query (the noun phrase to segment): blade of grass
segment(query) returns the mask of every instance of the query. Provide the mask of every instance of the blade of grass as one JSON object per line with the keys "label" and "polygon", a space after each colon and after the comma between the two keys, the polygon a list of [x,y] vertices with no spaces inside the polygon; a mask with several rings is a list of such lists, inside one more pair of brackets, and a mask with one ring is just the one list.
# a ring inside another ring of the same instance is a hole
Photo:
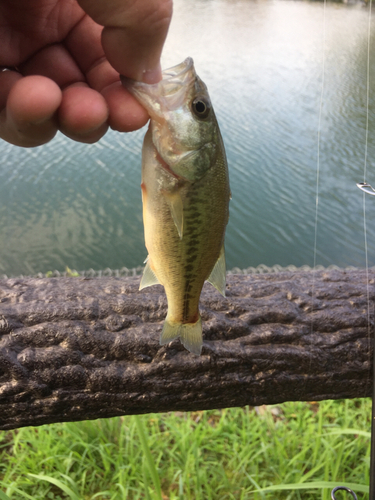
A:
{"label": "blade of grass", "polygon": [[246,475],[249,480],[257,489],[252,491],[256,492],[259,492],[262,499],[265,498],[262,490],[257,483],[249,474],[245,472]]}
{"label": "blade of grass", "polygon": [[[252,491],[260,492],[267,491],[290,490],[320,489],[328,488],[331,489],[342,485],[342,482],[322,481],[315,481],[317,482],[301,483],[281,484],[259,489]],[[367,485],[350,483],[347,483],[344,485],[356,492],[367,493],[367,495],[369,491],[369,487]]]}
{"label": "blade of grass", "polygon": [[321,435],[323,436],[346,434],[349,435],[356,435],[366,437],[370,439],[371,437],[371,433],[366,431],[359,430],[353,429],[336,429],[338,430],[333,430],[327,433]]}
{"label": "blade of grass", "polygon": [[109,495],[112,493],[108,490],[104,491],[101,491],[95,494],[91,497],[91,500],[93,500],[97,498],[102,498],[104,494],[105,495]]}
{"label": "blade of grass", "polygon": [[148,445],[146,436],[142,420],[138,415],[134,415],[134,419],[136,424],[139,436],[143,450],[149,472],[153,481],[157,497],[160,500],[162,500],[161,489],[159,477]]}
{"label": "blade of grass", "polygon": [[151,498],[149,492],[149,488],[147,476],[146,469],[145,459],[143,459],[142,469],[143,473],[144,486],[144,490],[146,498],[146,500],[151,500]]}
{"label": "blade of grass", "polygon": [[30,473],[27,475],[37,479],[47,481],[56,486],[66,493],[69,497],[70,496],[71,500],[80,500],[80,499],[77,494],[66,485],[59,480],[53,477],[40,474],[38,475]]}
{"label": "blade of grass", "polygon": [[28,494],[24,492],[18,488],[14,487],[12,487],[12,492],[16,492],[17,493],[25,498],[29,499],[30,500],[35,500],[35,497]]}

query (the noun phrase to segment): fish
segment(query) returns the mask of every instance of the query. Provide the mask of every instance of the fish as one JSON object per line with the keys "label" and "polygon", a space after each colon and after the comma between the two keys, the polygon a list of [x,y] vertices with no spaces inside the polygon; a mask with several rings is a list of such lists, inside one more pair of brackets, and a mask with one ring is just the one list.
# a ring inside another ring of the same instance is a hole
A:
{"label": "fish", "polygon": [[209,281],[225,298],[226,270],[224,244],[225,232],[229,216],[229,202],[231,197],[227,161],[222,137],[206,86],[196,73],[193,60],[189,57],[179,64],[162,72],[162,80],[152,85],[122,77],[122,84],[150,114],[150,123],[144,139],[142,153],[142,177],[141,181],[145,243],[148,253],[146,264],[140,284],[140,290],[156,284],[163,285],[167,296],[168,308],[159,343],[164,345],[179,337],[185,349],[196,355],[201,355],[203,342],[202,321],[199,310],[199,301],[204,282]]}

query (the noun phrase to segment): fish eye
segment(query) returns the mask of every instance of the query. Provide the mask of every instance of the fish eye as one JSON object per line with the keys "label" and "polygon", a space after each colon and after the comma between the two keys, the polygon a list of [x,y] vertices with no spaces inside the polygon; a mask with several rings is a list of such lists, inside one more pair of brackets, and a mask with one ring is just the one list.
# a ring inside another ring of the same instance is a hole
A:
{"label": "fish eye", "polygon": [[192,110],[196,117],[203,119],[207,117],[209,115],[211,107],[210,103],[206,100],[200,97],[196,97],[192,102]]}

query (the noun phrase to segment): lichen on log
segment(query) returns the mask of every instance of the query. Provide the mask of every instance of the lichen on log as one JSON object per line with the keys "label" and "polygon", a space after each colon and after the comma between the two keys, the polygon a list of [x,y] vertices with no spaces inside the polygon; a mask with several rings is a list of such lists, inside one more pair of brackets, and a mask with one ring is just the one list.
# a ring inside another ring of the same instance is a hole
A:
{"label": "lichen on log", "polygon": [[[166,297],[161,285],[138,291],[139,277],[115,278],[33,278],[0,280],[0,430],[32,425],[154,412],[198,410],[249,405],[273,404],[291,400],[317,400],[371,396],[373,316],[375,271],[370,270],[368,285],[365,270],[326,270],[307,272],[288,272],[254,275],[228,275],[227,297],[223,299],[209,283],[204,286],[201,301],[204,341],[202,355],[198,357],[186,351],[178,340],[164,346],[159,346],[159,337],[167,309]],[[368,304],[372,305],[368,324]]]}

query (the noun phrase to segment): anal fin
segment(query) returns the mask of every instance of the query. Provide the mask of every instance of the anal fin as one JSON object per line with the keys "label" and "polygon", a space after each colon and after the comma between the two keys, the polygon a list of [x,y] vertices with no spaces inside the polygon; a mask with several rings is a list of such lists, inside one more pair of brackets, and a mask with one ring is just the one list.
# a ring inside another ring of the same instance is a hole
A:
{"label": "anal fin", "polygon": [[224,245],[223,243],[220,253],[219,257],[207,280],[210,283],[225,297],[226,277],[226,269],[225,256]]}
{"label": "anal fin", "polygon": [[144,289],[144,288],[158,284],[160,284],[160,282],[151,267],[149,257],[147,257],[145,263],[146,261],[146,265],[144,270],[143,273],[140,284],[139,289],[140,290]]}

